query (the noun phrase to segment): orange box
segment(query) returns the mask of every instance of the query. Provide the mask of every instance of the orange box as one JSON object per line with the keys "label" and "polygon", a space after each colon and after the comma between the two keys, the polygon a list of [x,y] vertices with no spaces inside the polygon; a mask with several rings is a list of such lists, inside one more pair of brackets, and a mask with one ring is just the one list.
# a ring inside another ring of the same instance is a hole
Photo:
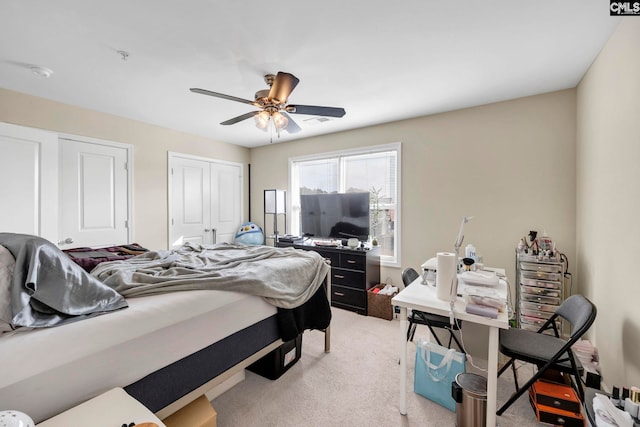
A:
{"label": "orange box", "polygon": [[571,427],[586,427],[585,419],[581,412],[572,412],[539,404],[535,402],[534,397],[535,395],[531,388],[529,391],[529,400],[539,422],[551,424],[556,426]]}
{"label": "orange box", "polygon": [[536,404],[572,412],[581,412],[581,403],[575,391],[570,385],[560,384],[542,380],[538,380],[532,385],[530,390],[533,394],[533,399]]}
{"label": "orange box", "polygon": [[203,395],[173,414],[162,420],[166,427],[217,427],[217,413],[210,403],[207,398]]}

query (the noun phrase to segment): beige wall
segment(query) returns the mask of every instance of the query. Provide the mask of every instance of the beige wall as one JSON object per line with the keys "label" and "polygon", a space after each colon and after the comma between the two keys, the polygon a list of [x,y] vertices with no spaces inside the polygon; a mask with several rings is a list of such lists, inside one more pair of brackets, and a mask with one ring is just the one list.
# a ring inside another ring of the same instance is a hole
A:
{"label": "beige wall", "polygon": [[638,121],[640,110],[640,21],[634,17],[625,17],[579,85],[577,92],[577,263],[580,280],[579,289],[599,307],[593,335],[600,355],[603,379],[607,385],[629,386],[640,385],[640,280],[636,279],[635,267],[638,262],[638,253],[635,248],[640,241],[640,128]]}
{"label": "beige wall", "polygon": [[[262,190],[266,188],[288,188],[288,158],[302,155],[395,142],[402,142],[402,266],[416,268],[439,251],[451,250],[463,216],[472,215],[477,217],[465,226],[465,243],[473,243],[487,265],[506,268],[512,280],[515,273],[514,251],[519,239],[533,229],[545,231],[558,242],[558,246],[571,260],[575,260],[575,90],[558,92],[324,136],[260,147],[251,150],[252,217],[254,221],[262,222]],[[399,268],[383,268],[382,279],[390,277],[395,285],[401,283]]]}
{"label": "beige wall", "polygon": [[[136,121],[67,105],[2,89],[0,89],[0,121],[31,127],[131,144],[134,145],[133,240],[147,247],[155,249],[167,248],[167,152],[170,151],[247,164],[249,157],[248,149],[199,137]],[[246,171],[245,167],[245,186],[247,186]]]}
{"label": "beige wall", "polygon": [[[572,263],[575,259],[575,89],[558,92],[324,136],[251,149],[252,216],[254,221],[262,222],[262,190],[266,188],[288,189],[288,157],[394,142],[402,142],[402,266],[416,268],[439,251],[451,251],[463,216],[474,215],[475,219],[465,226],[465,243],[473,243],[487,265],[506,268],[513,285],[515,272],[515,248],[519,239],[533,229],[548,232]],[[465,347],[477,359],[486,359],[487,329],[468,324],[464,329]],[[384,267],[381,274],[381,280],[401,284],[401,269]]]}

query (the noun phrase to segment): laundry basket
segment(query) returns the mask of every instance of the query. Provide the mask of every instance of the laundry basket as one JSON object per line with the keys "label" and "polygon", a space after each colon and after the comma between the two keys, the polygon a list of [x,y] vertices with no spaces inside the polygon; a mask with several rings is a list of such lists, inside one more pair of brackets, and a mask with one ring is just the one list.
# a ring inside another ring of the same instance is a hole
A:
{"label": "laundry basket", "polygon": [[378,284],[371,288],[367,292],[367,305],[368,303],[367,315],[369,316],[381,318],[387,320],[393,320],[393,308],[391,300],[395,295],[384,295],[374,292],[374,288],[380,290],[384,288],[385,284]]}

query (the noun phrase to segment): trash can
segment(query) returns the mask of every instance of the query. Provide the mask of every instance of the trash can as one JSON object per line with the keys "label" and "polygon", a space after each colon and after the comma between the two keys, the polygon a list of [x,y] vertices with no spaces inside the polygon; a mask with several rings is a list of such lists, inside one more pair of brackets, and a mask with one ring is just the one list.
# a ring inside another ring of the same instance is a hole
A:
{"label": "trash can", "polygon": [[487,395],[487,382],[485,377],[470,373],[461,373],[455,376],[455,380],[452,384],[452,396],[456,403],[456,427],[486,427]]}

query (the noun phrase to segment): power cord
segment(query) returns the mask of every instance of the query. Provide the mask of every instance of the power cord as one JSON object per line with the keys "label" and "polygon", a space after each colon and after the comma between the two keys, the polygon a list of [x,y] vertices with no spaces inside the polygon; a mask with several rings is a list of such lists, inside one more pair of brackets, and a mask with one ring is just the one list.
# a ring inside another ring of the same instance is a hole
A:
{"label": "power cord", "polygon": [[[461,349],[463,353],[465,353],[466,358],[469,362],[471,366],[478,370],[482,372],[488,372],[488,368],[482,368],[474,364],[472,356],[467,352],[463,337],[463,331],[458,319],[457,320],[451,310],[450,315],[453,319],[453,323],[457,328],[460,333],[460,340],[462,347]],[[452,333],[454,331],[449,331]]]}

